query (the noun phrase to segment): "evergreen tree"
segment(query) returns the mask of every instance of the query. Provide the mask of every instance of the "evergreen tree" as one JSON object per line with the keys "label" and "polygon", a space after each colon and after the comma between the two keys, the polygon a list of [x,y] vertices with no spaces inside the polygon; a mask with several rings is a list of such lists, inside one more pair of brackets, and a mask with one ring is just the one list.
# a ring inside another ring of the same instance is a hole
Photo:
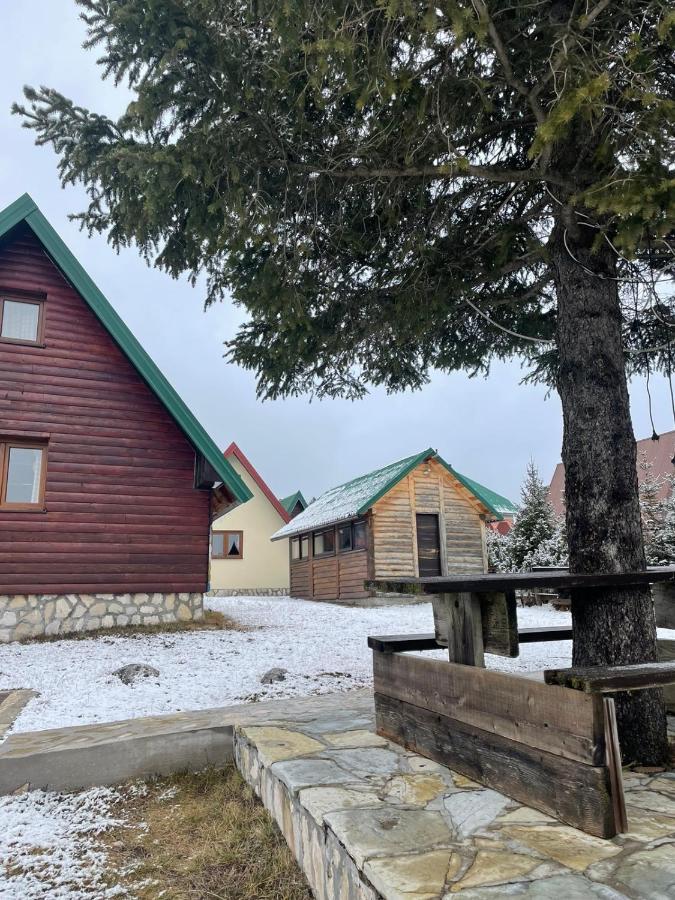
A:
{"label": "evergreen tree", "polygon": [[638,465],[644,474],[639,487],[640,506],[643,537],[647,562],[653,565],[659,563],[660,552],[657,547],[658,537],[663,524],[664,511],[662,503],[659,499],[659,494],[663,485],[663,478],[655,476],[653,472],[653,463],[648,461],[646,452],[642,451]]}
{"label": "evergreen tree", "polygon": [[556,516],[549,498],[548,489],[541,479],[535,464],[531,459],[527,467],[526,474],[521,490],[521,503],[513,527],[504,536],[491,529],[487,535],[488,561],[492,572],[515,572],[530,571],[534,566],[563,567],[568,566],[568,554],[565,521]]}
{"label": "evergreen tree", "polygon": [[541,479],[535,463],[530,459],[521,491],[520,507],[512,529],[508,534],[511,560],[515,571],[522,571],[526,560],[545,542],[553,536],[555,528],[555,514],[548,495],[548,489]]}
{"label": "evergreen tree", "polygon": [[535,567],[549,567],[564,568],[569,565],[569,558],[565,523],[563,519],[555,517],[552,534],[545,538],[537,548],[527,555],[523,561],[523,570],[528,571]]}
{"label": "evergreen tree", "polygon": [[[133,244],[171,274],[206,272],[209,302],[229,291],[250,315],[229,348],[231,359],[258,372],[260,394],[271,397],[307,391],[360,397],[369,382],[394,390],[424,385],[430,369],[487,372],[492,359],[520,354],[531,361],[533,375],[556,385],[563,406],[567,528],[573,572],[641,570],[645,565],[626,372],[669,365],[671,305],[654,293],[651,278],[672,270],[675,16],[661,0],[543,0],[531,4],[502,0],[309,0],[77,0],[106,74],[127,82],[136,97],[117,121],[79,107],[55,90],[26,88],[27,105],[15,108],[40,141],[57,150],[62,183],[84,182],[91,200],[80,221],[92,231],[107,232],[114,246]],[[572,600],[575,665],[628,663],[656,659],[656,635],[647,588],[604,589],[595,603]],[[667,756],[664,707],[659,692],[647,690],[616,698],[623,750],[629,758],[660,764]]]}

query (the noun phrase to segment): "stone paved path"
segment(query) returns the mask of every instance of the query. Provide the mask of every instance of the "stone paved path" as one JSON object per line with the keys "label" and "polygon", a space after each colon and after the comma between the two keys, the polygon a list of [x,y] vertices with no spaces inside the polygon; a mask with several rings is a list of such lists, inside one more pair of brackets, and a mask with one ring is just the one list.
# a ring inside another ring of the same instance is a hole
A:
{"label": "stone paved path", "polygon": [[235,734],[235,751],[238,767],[276,819],[305,872],[316,896],[324,900],[447,900],[486,900],[493,897],[513,896],[541,900],[664,900],[675,897],[675,772],[648,775],[625,773],[629,832],[610,841],[589,836],[375,735],[371,704],[345,694],[342,707],[328,706],[322,711],[317,699],[302,722],[282,717],[268,724],[238,725]]}
{"label": "stone paved path", "polygon": [[20,712],[32,698],[36,696],[36,692],[28,689],[18,689],[0,692],[0,742],[10,729]]}

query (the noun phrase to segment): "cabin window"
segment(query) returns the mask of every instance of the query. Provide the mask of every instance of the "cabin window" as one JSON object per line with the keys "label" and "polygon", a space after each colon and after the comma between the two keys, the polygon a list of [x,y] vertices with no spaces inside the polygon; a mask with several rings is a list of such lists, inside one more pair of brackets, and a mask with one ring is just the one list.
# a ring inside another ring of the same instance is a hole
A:
{"label": "cabin window", "polygon": [[365,520],[359,522],[355,522],[352,527],[353,531],[353,536],[352,541],[354,550],[363,550],[367,548],[367,528]]}
{"label": "cabin window", "polygon": [[352,525],[348,525],[338,529],[338,545],[340,553],[347,552],[352,550]]}
{"label": "cabin window", "polygon": [[29,300],[0,297],[0,337],[3,341],[24,344],[40,344],[42,337],[43,303]]}
{"label": "cabin window", "polygon": [[243,531],[212,532],[212,557],[218,559],[243,559]]}
{"label": "cabin window", "polygon": [[367,545],[366,526],[366,521],[357,521],[341,527],[338,530],[338,545],[340,553],[355,550],[361,550],[366,549]]}
{"label": "cabin window", "polygon": [[291,559],[293,560],[306,559],[309,555],[309,535],[305,535],[301,537],[295,537],[291,539]]}
{"label": "cabin window", "polygon": [[46,446],[33,444],[21,441],[7,440],[0,442],[0,509],[33,510],[43,509],[46,461]]}
{"label": "cabin window", "polygon": [[335,532],[332,527],[331,529],[315,532],[313,536],[313,553],[314,557],[325,555],[333,554],[335,550]]}

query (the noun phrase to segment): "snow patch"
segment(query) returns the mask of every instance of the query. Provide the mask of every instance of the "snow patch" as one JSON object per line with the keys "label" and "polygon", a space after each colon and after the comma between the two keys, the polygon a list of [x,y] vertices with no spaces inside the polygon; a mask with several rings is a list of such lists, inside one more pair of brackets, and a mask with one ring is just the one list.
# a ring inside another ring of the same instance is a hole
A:
{"label": "snow patch", "polygon": [[107,830],[125,824],[116,808],[124,798],[119,791],[104,786],[73,794],[36,791],[0,798],[0,900],[39,900],[109,898],[124,896],[127,892],[119,886],[109,886],[104,879],[107,863],[106,854],[97,838]]}

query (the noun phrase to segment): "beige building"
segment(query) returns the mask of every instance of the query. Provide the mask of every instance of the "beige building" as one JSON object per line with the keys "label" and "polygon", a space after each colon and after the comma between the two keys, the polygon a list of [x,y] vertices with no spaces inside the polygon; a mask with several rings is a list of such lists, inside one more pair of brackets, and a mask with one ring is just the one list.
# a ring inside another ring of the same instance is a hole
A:
{"label": "beige building", "polygon": [[[289,590],[289,541],[270,542],[271,535],[291,520],[291,514],[273,493],[254,467],[236,444],[232,443],[223,454],[253,495],[249,501],[217,518],[212,524],[210,567],[210,589],[212,593],[224,595],[287,594]],[[287,500],[302,496],[298,493]]]}

